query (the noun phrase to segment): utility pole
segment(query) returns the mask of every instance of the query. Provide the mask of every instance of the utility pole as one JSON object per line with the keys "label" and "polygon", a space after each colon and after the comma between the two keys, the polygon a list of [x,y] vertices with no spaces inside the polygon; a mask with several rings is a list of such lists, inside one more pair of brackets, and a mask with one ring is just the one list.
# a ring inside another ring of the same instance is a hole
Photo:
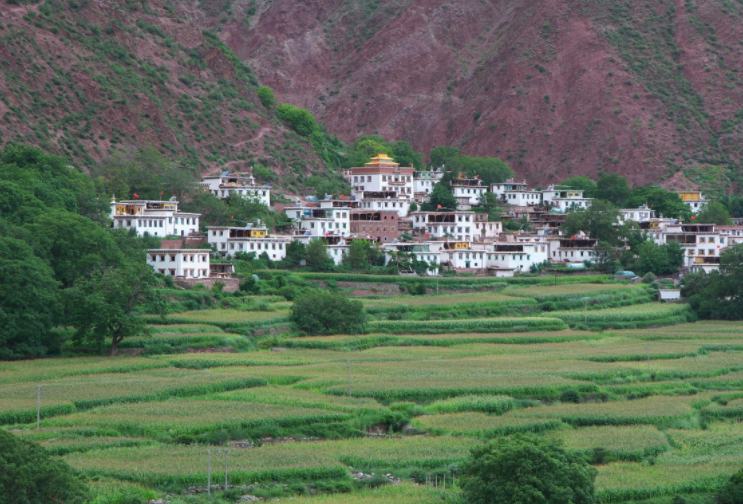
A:
{"label": "utility pole", "polygon": [[649,344],[648,342],[647,349],[647,363],[648,373],[650,376],[650,359],[649,348]]}
{"label": "utility pole", "polygon": [[351,384],[350,365],[350,360],[347,360],[347,368],[348,388],[348,396],[351,397],[352,397],[351,388]]}
{"label": "utility pole", "polygon": [[42,388],[41,384],[37,384],[37,429],[40,429],[40,408],[41,392],[41,388]]}
{"label": "utility pole", "polygon": [[587,309],[588,297],[585,297],[584,300],[585,303],[584,308],[584,324],[587,324]]}
{"label": "utility pole", "polygon": [[207,450],[208,454],[208,482],[207,491],[208,495],[211,495],[211,455],[212,451],[213,450],[209,449]]}
{"label": "utility pole", "polygon": [[228,471],[227,458],[230,451],[231,450],[224,450],[224,474],[225,480],[224,487],[224,491],[227,491],[228,479]]}

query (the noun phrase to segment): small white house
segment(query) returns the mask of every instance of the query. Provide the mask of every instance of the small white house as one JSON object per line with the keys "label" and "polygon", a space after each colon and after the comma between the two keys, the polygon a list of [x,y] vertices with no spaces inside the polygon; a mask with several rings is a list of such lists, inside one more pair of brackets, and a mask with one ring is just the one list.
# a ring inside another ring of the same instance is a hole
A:
{"label": "small white house", "polygon": [[680,294],[680,289],[659,289],[659,297],[660,301],[670,302],[674,302],[679,301],[681,297]]}
{"label": "small white house", "polygon": [[168,276],[190,279],[197,278],[195,279],[208,278],[210,275],[210,260],[209,255],[212,250],[206,249],[151,249],[147,251],[147,264],[151,266],[155,271]]}
{"label": "small white house", "polygon": [[117,202],[113,197],[110,204],[111,210],[112,227],[116,229],[134,229],[139,236],[146,234],[159,237],[172,236],[186,236],[199,231],[199,224],[200,214],[179,212],[179,203],[173,198],[168,201],[140,200],[127,200]]}
{"label": "small white house", "polygon": [[227,172],[216,176],[207,176],[202,178],[202,184],[207,190],[218,198],[223,199],[235,194],[247,199],[252,199],[270,207],[270,194],[271,188],[270,184],[258,184],[252,175],[238,174],[231,175]]}

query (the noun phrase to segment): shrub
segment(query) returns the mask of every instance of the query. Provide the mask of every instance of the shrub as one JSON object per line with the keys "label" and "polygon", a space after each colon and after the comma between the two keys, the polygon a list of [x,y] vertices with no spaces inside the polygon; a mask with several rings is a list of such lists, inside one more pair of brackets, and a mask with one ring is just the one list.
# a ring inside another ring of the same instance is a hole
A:
{"label": "shrub", "polygon": [[592,504],[596,501],[594,483],[597,471],[586,462],[582,454],[568,452],[555,442],[535,437],[518,434],[510,438],[501,438],[485,446],[473,448],[471,457],[462,466],[460,483],[466,502],[473,504],[512,504],[524,502],[538,502],[542,504],[560,504],[569,502],[575,504]]}
{"label": "shrub", "polygon": [[257,93],[262,105],[266,108],[270,108],[274,106],[276,102],[274,94],[271,88],[267,86],[262,86],[258,88]]}
{"label": "shrub", "polygon": [[646,284],[651,284],[656,281],[657,277],[653,272],[647,272],[642,278],[642,282]]}
{"label": "shrub", "polygon": [[52,456],[36,443],[16,437],[0,429],[0,502],[38,504],[46,504],[52,502],[62,502],[66,504],[82,503],[86,500],[88,492],[86,486],[80,481],[66,462]]}
{"label": "shrub", "polygon": [[308,290],[296,297],[291,313],[291,319],[300,329],[309,333],[322,334],[342,333],[353,334],[363,333],[365,327],[365,315],[362,301],[350,300],[343,295],[325,291],[313,290]]}
{"label": "shrub", "polygon": [[718,500],[719,504],[738,504],[743,502],[743,468],[736,473],[732,475],[730,479],[721,490],[718,496]]}
{"label": "shrub", "polygon": [[302,108],[296,107],[290,104],[282,103],[277,108],[277,116],[291,126],[299,135],[308,136],[319,128],[313,115],[308,111]]}
{"label": "shrub", "polygon": [[560,401],[564,403],[580,403],[581,399],[580,393],[574,389],[565,389],[560,396]]}

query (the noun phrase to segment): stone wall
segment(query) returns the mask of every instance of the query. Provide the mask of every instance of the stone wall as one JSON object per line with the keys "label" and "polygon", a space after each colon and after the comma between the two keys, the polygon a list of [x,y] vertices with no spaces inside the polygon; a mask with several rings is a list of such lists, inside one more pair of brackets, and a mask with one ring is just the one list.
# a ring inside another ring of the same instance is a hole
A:
{"label": "stone wall", "polygon": [[191,279],[181,278],[175,279],[175,283],[184,287],[192,287],[198,284],[202,284],[210,290],[216,282],[222,282],[226,285],[223,290],[226,292],[233,292],[239,289],[239,284],[240,282],[238,278],[225,278],[209,277],[211,278]]}

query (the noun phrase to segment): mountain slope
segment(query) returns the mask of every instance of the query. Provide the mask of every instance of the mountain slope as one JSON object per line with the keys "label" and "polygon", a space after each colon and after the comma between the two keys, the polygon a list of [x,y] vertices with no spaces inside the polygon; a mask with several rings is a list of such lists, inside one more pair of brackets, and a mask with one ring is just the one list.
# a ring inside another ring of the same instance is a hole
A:
{"label": "mountain slope", "polygon": [[711,0],[639,1],[585,0],[562,2],[556,0],[462,1],[430,0],[238,0],[230,7],[235,19],[204,19],[220,31],[220,36],[282,100],[311,109],[335,133],[350,141],[360,133],[379,133],[392,140],[407,139],[423,152],[442,144],[462,146],[467,154],[501,156],[519,173],[538,183],[556,182],[573,174],[595,176],[604,171],[622,173],[635,185],[654,181],[681,168],[695,172],[695,165],[722,164],[736,177],[741,159],[742,79],[743,7],[740,3]]}
{"label": "mountain slope", "polygon": [[55,153],[64,154],[86,167],[117,149],[153,144],[169,157],[180,159],[184,166],[214,172],[226,165],[240,169],[260,161],[282,174],[293,171],[302,176],[323,169],[323,164],[310,145],[284,128],[272,112],[265,110],[256,96],[256,76],[216,37],[190,21],[186,9],[154,1],[138,2],[130,0],[50,0],[40,4],[0,4],[0,70],[0,135],[3,140],[35,144]]}

